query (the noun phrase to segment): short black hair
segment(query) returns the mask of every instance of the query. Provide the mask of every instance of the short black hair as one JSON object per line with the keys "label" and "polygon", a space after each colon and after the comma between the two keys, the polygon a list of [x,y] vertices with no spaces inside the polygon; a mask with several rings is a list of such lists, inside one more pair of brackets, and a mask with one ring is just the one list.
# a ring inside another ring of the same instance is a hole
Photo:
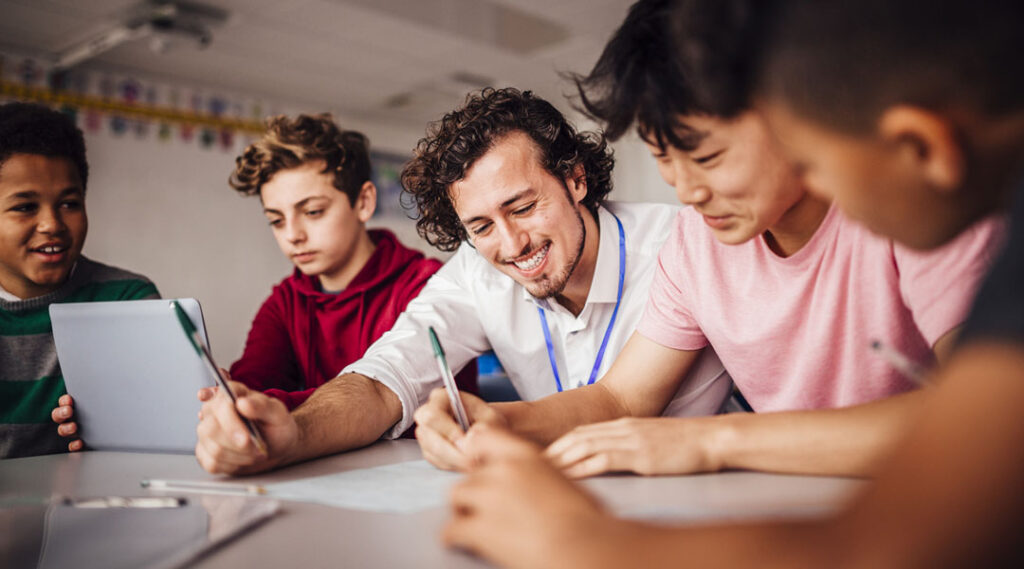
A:
{"label": "short black hair", "polygon": [[749,62],[745,55],[754,8],[751,0],[640,0],[629,9],[626,19],[612,36],[592,70],[587,76],[569,75],[576,85],[582,111],[605,126],[605,135],[611,140],[619,139],[635,122],[642,137],[663,148],[669,145],[684,149],[693,149],[701,139],[680,122],[678,117],[688,115],[708,115],[730,118],[749,108],[749,70],[743,66]]}
{"label": "short black hair", "polygon": [[39,104],[20,102],[11,102],[0,106],[0,167],[14,154],[30,154],[67,159],[77,168],[83,190],[86,186],[88,175],[88,168],[83,133],[68,115]]}
{"label": "short black hair", "polygon": [[771,0],[770,17],[762,20],[763,27],[750,54],[758,71],[756,86],[760,94],[783,101],[797,113],[840,130],[857,133],[874,127],[878,117],[885,109],[898,104],[909,104],[939,111],[965,106],[992,116],[1024,109],[1024,69],[1021,36],[1024,25],[1024,3],[1019,0],[988,0],[981,2],[962,0]]}

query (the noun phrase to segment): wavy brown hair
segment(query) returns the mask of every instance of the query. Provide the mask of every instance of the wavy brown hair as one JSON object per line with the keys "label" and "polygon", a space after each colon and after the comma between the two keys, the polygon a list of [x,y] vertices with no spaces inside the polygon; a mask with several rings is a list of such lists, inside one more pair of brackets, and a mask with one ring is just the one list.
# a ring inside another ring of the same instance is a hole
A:
{"label": "wavy brown hair", "polygon": [[614,162],[612,152],[601,135],[589,132],[578,132],[553,105],[527,91],[510,88],[499,89],[487,88],[468,96],[464,105],[428,126],[427,135],[417,143],[414,158],[402,169],[401,182],[405,193],[412,198],[418,211],[417,230],[422,237],[440,250],[453,252],[468,236],[453,206],[449,191],[452,184],[464,178],[468,169],[500,139],[513,132],[525,132],[537,146],[543,167],[551,174],[564,182],[580,166],[584,168],[588,192],[582,203],[593,211],[606,197],[612,188],[611,173]]}
{"label": "wavy brown hair", "polygon": [[301,114],[293,118],[282,115],[272,117],[266,120],[266,131],[261,138],[247,147],[241,156],[236,158],[236,167],[228,182],[236,190],[245,195],[258,195],[265,184],[279,171],[298,167],[306,163],[322,160],[326,163],[323,173],[333,172],[333,186],[348,196],[350,203],[354,205],[363,184],[370,179],[371,169],[368,154],[368,140],[362,133],[340,129],[330,114],[310,115]]}

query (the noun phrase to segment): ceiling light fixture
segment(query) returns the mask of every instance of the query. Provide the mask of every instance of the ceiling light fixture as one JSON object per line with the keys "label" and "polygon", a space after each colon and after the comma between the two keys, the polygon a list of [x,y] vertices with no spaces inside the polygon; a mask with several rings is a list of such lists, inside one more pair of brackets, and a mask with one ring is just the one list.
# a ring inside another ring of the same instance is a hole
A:
{"label": "ceiling light fixture", "polygon": [[193,2],[151,0],[137,7],[120,23],[99,35],[65,50],[57,55],[54,67],[58,70],[65,70],[108,51],[126,42],[151,37],[150,47],[154,52],[163,53],[173,44],[184,42],[196,44],[201,50],[212,42],[212,29],[221,26],[227,21],[229,13],[223,9]]}

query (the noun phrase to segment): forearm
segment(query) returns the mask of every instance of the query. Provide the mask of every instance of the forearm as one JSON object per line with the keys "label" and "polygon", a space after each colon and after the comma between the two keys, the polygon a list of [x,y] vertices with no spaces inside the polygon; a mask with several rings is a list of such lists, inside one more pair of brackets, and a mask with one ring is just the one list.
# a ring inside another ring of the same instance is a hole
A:
{"label": "forearm", "polygon": [[627,416],[630,412],[611,392],[599,382],[588,386],[561,392],[535,401],[525,402],[496,403],[492,405],[506,420],[511,430],[539,444],[547,445],[577,426]]}
{"label": "forearm", "polygon": [[376,441],[401,418],[402,408],[398,397],[389,389],[378,382],[357,374],[347,374],[329,381],[318,389],[292,413],[299,429],[298,442],[288,458],[288,462],[295,462],[364,446]]}
{"label": "forearm", "polygon": [[734,468],[776,472],[827,475],[868,476],[874,473],[880,461],[887,457],[909,426],[929,394],[927,390],[918,390],[866,404],[840,409],[753,414],[741,413],[723,415],[696,420],[709,422],[707,450],[711,463],[722,469]]}

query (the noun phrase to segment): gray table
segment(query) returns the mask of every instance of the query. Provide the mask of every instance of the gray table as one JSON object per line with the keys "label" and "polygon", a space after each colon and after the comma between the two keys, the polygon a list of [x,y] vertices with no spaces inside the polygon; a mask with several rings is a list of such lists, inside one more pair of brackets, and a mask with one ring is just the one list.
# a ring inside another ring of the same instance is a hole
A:
{"label": "gray table", "polygon": [[[442,547],[437,538],[448,513],[441,507],[409,514],[385,514],[343,509],[309,503],[284,502],[281,514],[202,559],[198,567],[270,567],[288,569],[320,567],[481,567],[480,561]],[[686,523],[760,518],[814,516],[834,511],[860,484],[856,480],[822,477],[788,476],[743,472],[671,477],[603,476],[583,482],[613,510],[624,516]],[[8,515],[0,517],[0,566],[23,566],[42,528],[38,524],[20,523],[12,511],[29,509],[56,494],[72,496],[143,495],[138,482],[146,478],[201,480],[218,479],[202,470],[192,456],[136,453],[89,452],[0,461],[0,503]],[[381,442],[365,449],[324,458],[245,480],[268,483],[421,459],[418,447],[413,440]]]}

